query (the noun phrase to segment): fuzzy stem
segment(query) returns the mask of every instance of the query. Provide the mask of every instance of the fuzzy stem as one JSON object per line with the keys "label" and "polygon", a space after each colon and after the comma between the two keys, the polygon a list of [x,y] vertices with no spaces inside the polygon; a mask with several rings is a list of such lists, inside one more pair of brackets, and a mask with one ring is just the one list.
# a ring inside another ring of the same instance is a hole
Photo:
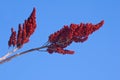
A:
{"label": "fuzzy stem", "polygon": [[20,48],[14,48],[13,51],[9,52],[0,58],[0,63],[3,59],[4,60],[9,56],[18,50]]}
{"label": "fuzzy stem", "polygon": [[[41,46],[43,47],[34,48],[21,52],[13,55],[4,59],[2,59],[0,60],[0,64],[4,63],[11,60],[12,59],[16,57],[30,52],[37,51],[44,48],[49,47],[47,46]],[[14,50],[13,49],[13,51],[14,51]]]}

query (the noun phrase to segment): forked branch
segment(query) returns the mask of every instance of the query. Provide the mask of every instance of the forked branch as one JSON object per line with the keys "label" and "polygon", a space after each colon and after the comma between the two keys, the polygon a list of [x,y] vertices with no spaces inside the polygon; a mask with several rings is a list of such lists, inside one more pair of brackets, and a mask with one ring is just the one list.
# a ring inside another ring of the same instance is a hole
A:
{"label": "forked branch", "polygon": [[[13,55],[11,56],[9,55],[9,57],[6,55],[0,58],[0,64],[10,61],[11,59],[13,59],[13,58],[23,55],[23,54],[26,54],[34,51],[40,51],[41,49],[47,48],[48,46],[42,46],[42,47],[34,48]],[[16,51],[10,52],[12,54]],[[9,54],[9,53],[8,54]]]}
{"label": "forked branch", "polygon": [[37,26],[36,21],[36,10],[34,7],[33,10],[31,14],[28,18],[29,19],[25,20],[23,24],[19,24],[18,27],[18,32],[16,32],[12,27],[11,30],[11,35],[8,42],[8,46],[10,47],[12,46],[16,48],[11,52],[9,52],[4,56],[0,58],[0,64],[5,63],[3,62],[9,61],[14,58],[21,55],[31,52],[36,51],[41,51],[41,49],[46,48],[45,51],[46,51],[51,54],[52,53],[69,54],[74,54],[74,51],[70,50],[66,50],[65,48],[71,44],[73,42],[79,43],[79,42],[83,43],[84,42],[88,39],[89,35],[91,34],[102,27],[104,23],[104,20],[103,20],[96,24],[88,23],[84,23],[76,24],[72,23],[72,24],[68,26],[69,25],[63,25],[65,26],[61,29],[55,32],[49,36],[47,43],[42,46],[43,47],[34,48],[18,53],[13,55],[14,51],[15,53],[16,51],[24,46],[24,44],[28,43],[30,39],[30,37],[35,31]]}

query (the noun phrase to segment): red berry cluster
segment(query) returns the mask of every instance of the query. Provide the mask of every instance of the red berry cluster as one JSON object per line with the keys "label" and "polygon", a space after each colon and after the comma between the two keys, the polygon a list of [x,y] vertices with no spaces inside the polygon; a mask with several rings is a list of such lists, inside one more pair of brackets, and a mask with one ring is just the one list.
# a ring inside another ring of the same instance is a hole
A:
{"label": "red berry cluster", "polygon": [[11,35],[8,42],[9,47],[12,46],[12,45],[18,47],[16,48],[21,48],[23,44],[27,43],[28,42],[31,35],[32,35],[36,28],[36,9],[34,8],[30,16],[27,20],[25,20],[23,24],[19,24],[18,34],[16,36],[16,31],[14,31],[13,27],[11,30]]}
{"label": "red berry cluster", "polygon": [[99,29],[104,23],[103,19],[100,23],[93,25],[95,24],[89,23],[85,23],[87,24],[82,23],[78,24],[72,24],[69,26],[65,25],[62,29],[54,33],[49,36],[49,41],[50,45],[48,46],[47,51],[50,53],[57,52],[63,54],[72,54],[75,52],[70,50],[66,50],[63,48],[65,48],[73,42],[83,42],[87,40],[89,35],[93,33],[95,31]]}

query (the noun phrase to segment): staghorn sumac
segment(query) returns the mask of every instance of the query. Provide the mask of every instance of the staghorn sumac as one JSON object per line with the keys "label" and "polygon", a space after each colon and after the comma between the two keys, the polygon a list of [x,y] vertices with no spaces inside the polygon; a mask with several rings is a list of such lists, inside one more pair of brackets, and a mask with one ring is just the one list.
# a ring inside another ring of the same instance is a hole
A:
{"label": "staghorn sumac", "polygon": [[36,10],[34,7],[33,10],[31,14],[30,15],[27,20],[25,20],[23,24],[19,24],[18,27],[18,32],[16,32],[12,27],[11,30],[11,35],[8,41],[8,45],[9,47],[13,46],[14,48],[14,49],[6,54],[0,58],[0,64],[1,64],[14,58],[21,55],[34,51],[42,51],[42,49],[47,52],[51,54],[52,53],[69,54],[74,54],[74,51],[70,50],[68,50],[64,49],[72,43],[73,42],[77,42],[75,43],[81,42],[81,43],[87,40],[90,34],[91,34],[97,30],[101,27],[103,26],[104,22],[104,20],[103,20],[96,24],[89,23],[85,23],[75,24],[73,23],[68,26],[69,25],[63,25],[65,26],[61,29],[49,35],[51,36],[48,37],[48,41],[43,45],[39,47],[30,49],[19,53],[13,54],[14,53],[18,50],[23,47],[24,44],[29,42],[30,36],[35,32],[37,24],[36,23]]}

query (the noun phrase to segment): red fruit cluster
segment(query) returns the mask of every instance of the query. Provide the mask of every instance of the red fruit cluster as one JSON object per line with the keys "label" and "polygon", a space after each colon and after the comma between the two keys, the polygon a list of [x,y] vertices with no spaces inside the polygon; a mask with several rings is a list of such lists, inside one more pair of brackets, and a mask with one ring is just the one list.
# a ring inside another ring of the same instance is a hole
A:
{"label": "red fruit cluster", "polygon": [[[16,31],[15,32],[13,28],[11,28],[11,32],[12,33],[9,40],[9,44],[8,45],[11,46],[11,44],[12,44],[14,47],[16,44],[18,42],[16,41]],[[10,44],[10,43],[12,43]]]}
{"label": "red fruit cluster", "polygon": [[54,33],[49,36],[49,41],[50,45],[48,46],[47,51],[50,53],[56,52],[64,54],[72,54],[75,52],[73,51],[63,49],[65,48],[69,45],[74,41],[75,42],[83,42],[87,40],[89,35],[93,33],[95,31],[99,29],[104,23],[103,19],[100,23],[93,25],[95,24],[89,23],[85,23],[87,24],[82,23],[78,24],[72,24],[69,26],[65,25],[62,29]]}
{"label": "red fruit cluster", "polygon": [[36,28],[36,9],[34,8],[30,16],[27,20],[25,20],[23,24],[19,24],[18,34],[16,36],[16,31],[14,31],[13,27],[11,30],[11,34],[10,38],[8,42],[9,47],[12,46],[12,45],[17,47],[20,48],[22,47],[22,45],[28,42],[31,35],[32,35]]}

